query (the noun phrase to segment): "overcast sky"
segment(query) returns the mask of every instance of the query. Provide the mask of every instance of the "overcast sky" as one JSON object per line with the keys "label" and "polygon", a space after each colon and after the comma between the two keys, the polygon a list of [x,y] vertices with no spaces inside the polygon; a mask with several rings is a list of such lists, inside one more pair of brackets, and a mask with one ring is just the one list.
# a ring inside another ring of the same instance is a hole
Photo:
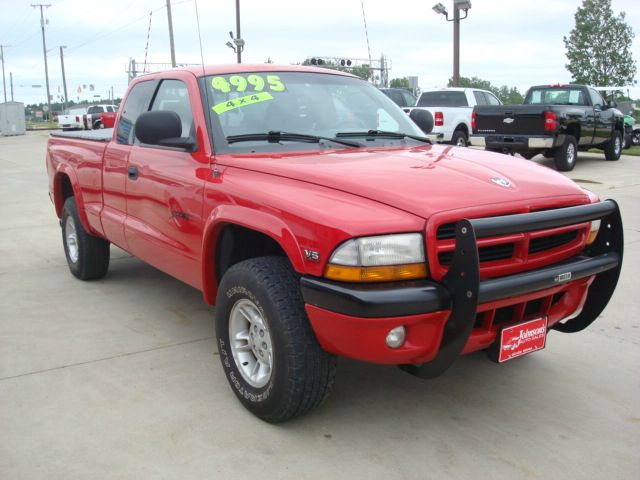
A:
{"label": "overcast sky", "polygon": [[[116,97],[123,95],[127,85],[126,69],[130,57],[144,65],[145,55],[149,63],[170,63],[166,0],[46,0],[52,7],[45,9],[49,75],[52,95],[58,95],[62,84],[59,45],[67,45],[64,54],[69,97],[85,99],[99,95],[106,99],[112,86]],[[461,22],[461,75],[489,80],[494,85],[517,86],[523,93],[530,85],[570,81],[562,38],[573,28],[575,12],[582,0],[473,0],[468,18]],[[246,40],[243,63],[264,63],[269,57],[276,63],[298,63],[311,56],[322,56],[367,59],[368,52],[360,0],[321,0],[309,2],[298,0],[241,0],[242,37]],[[364,0],[371,56],[377,59],[383,53],[391,62],[390,78],[418,75],[421,89],[445,85],[452,74],[452,24],[431,10],[437,0]],[[30,6],[35,0],[0,0],[0,44],[5,45],[5,68],[8,96],[10,97],[9,72],[13,72],[14,100],[29,103],[46,101],[39,9]],[[235,0],[198,0],[204,62],[210,64],[233,63],[236,55],[225,44],[229,39],[228,32],[235,29]],[[179,63],[201,63],[195,0],[172,0],[176,56]],[[635,34],[632,57],[640,64],[640,0],[612,0],[614,12],[625,11]],[[92,85],[96,90],[78,92],[78,87]],[[640,98],[640,87],[631,90],[633,98]],[[453,0],[439,0],[451,10]]]}

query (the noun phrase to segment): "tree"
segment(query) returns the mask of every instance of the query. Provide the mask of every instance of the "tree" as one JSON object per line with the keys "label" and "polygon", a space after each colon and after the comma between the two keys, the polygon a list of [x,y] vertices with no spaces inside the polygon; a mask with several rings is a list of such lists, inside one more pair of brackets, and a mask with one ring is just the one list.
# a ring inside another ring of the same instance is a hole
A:
{"label": "tree", "polygon": [[598,86],[617,85],[633,85],[637,83],[634,79],[637,70],[636,63],[632,57],[631,49],[634,33],[630,25],[626,24],[624,11],[615,16],[611,6],[611,0],[584,0],[575,15],[575,26],[568,36],[562,37],[567,51],[566,55],[568,60],[566,67],[576,83]]}
{"label": "tree", "polygon": [[403,88],[407,90],[411,91],[411,87],[407,78],[395,78],[390,81],[390,87],[393,88]]}

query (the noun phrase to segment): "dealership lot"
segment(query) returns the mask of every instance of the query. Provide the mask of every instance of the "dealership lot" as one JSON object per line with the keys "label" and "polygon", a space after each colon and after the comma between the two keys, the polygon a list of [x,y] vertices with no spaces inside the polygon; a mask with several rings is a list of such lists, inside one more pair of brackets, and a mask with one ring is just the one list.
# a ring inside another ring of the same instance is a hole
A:
{"label": "dealership lot", "polygon": [[44,156],[47,134],[40,132],[18,137],[0,137],[0,214],[0,427],[0,478],[199,478],[206,476],[285,478],[621,478],[640,478],[640,407],[640,311],[636,271],[640,263],[640,157],[623,156],[618,162],[606,162],[601,154],[582,154],[570,177],[604,197],[619,201],[625,225],[625,260],[618,291],[600,319],[587,331],[571,335],[551,332],[545,351],[499,366],[488,361],[482,353],[460,358],[452,369],[436,380],[423,381],[395,369],[340,359],[337,382],[332,396],[323,407],[300,419],[276,427],[263,423],[241,407],[228,386],[217,357],[213,333],[213,309],[204,305],[200,293],[113,247],[110,272],[104,280],[83,283],[68,274],[58,224],[48,197]]}

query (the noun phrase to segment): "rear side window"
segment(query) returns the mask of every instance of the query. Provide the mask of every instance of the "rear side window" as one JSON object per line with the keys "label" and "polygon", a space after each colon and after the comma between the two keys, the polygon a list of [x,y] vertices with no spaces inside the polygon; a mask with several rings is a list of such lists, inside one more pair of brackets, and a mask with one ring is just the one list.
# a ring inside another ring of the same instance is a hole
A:
{"label": "rear side window", "polygon": [[100,106],[93,106],[88,108],[87,113],[90,114],[101,113],[103,112],[103,108]]}
{"label": "rear side window", "polygon": [[112,106],[108,106],[106,108],[108,113],[109,112],[113,112],[115,111],[113,107]]}
{"label": "rear side window", "polygon": [[492,94],[487,92],[483,92],[485,97],[486,97],[487,103],[487,104],[492,105],[501,105],[501,103],[499,99],[495,96]]}
{"label": "rear side window", "polygon": [[415,106],[416,100],[416,99],[411,93],[403,91],[404,92],[401,92],[405,100],[405,106],[411,107]]}
{"label": "rear side window", "polygon": [[473,94],[475,98],[477,105],[485,105],[487,104],[487,100],[483,92],[477,91],[473,91]]}
{"label": "rear side window", "polygon": [[147,110],[156,82],[152,81],[144,81],[133,86],[122,109],[122,112],[118,123],[116,139],[119,144],[130,145],[134,143],[134,134],[133,130],[137,119],[140,114]]}
{"label": "rear side window", "polygon": [[417,105],[419,107],[469,107],[465,93],[461,91],[435,91],[433,92],[426,92],[421,95]]}

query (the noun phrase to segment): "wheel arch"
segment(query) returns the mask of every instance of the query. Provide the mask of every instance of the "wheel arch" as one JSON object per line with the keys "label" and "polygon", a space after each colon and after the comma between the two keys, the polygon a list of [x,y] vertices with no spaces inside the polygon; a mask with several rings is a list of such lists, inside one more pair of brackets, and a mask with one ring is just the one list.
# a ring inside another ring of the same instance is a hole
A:
{"label": "wheel arch", "polygon": [[75,198],[78,211],[78,215],[82,225],[86,231],[92,231],[87,218],[83,200],[81,195],[77,178],[73,169],[61,167],[54,175],[53,184],[53,197],[55,209],[58,218],[62,218],[62,211],[66,200],[70,197]]}
{"label": "wheel arch", "polygon": [[460,122],[455,128],[454,130],[454,134],[456,131],[460,131],[464,132],[468,139],[470,130],[469,126],[464,122]]}
{"label": "wheel arch", "polygon": [[573,136],[578,144],[581,136],[581,127],[579,123],[577,122],[572,122],[567,125],[565,132],[566,135],[569,135]]}
{"label": "wheel arch", "polygon": [[287,224],[281,219],[271,214],[236,205],[223,205],[214,209],[207,220],[204,230],[202,254],[202,289],[205,302],[211,305],[215,304],[218,286],[225,271],[234,264],[246,259],[266,255],[281,255],[287,258],[296,272],[305,273],[305,267],[298,241]]}

